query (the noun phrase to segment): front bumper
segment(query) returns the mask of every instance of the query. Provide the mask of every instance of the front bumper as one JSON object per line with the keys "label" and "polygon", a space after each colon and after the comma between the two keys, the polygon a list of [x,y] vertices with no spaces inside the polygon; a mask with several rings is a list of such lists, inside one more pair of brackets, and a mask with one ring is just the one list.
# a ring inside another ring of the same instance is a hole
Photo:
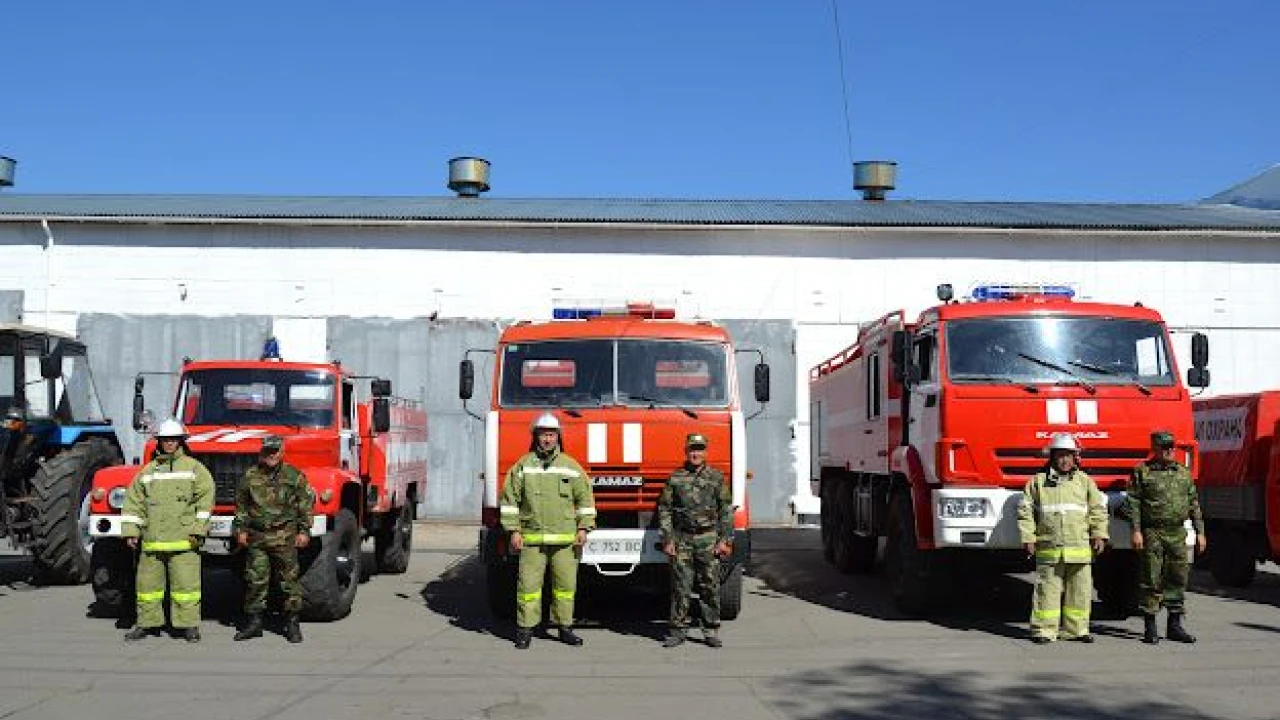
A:
{"label": "front bumper", "polygon": [[[205,538],[201,551],[205,553],[223,555],[232,553],[236,547],[231,532],[234,515],[214,515],[210,518],[209,531]],[[90,536],[95,540],[103,538],[116,538],[121,537],[123,523],[119,514],[94,514],[90,516],[89,527]],[[325,535],[329,528],[329,518],[324,515],[314,515],[310,533],[312,537]]]}
{"label": "front bumper", "polygon": [[[650,528],[644,529],[604,528],[590,531],[580,561],[582,565],[591,567],[604,576],[629,575],[642,565],[668,564],[668,557],[661,551],[660,531]],[[516,555],[506,552],[506,531],[495,528],[481,528],[479,540],[479,549],[482,561],[487,564],[514,560]],[[734,530],[732,538],[732,555],[722,562],[728,564],[744,564],[749,560],[751,549],[751,535],[749,530]]]}

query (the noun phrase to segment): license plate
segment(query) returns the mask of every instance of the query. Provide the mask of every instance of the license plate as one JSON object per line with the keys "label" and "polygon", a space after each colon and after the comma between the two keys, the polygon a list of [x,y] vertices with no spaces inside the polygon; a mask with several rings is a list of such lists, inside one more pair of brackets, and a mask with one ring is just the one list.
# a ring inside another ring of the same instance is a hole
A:
{"label": "license plate", "polygon": [[582,555],[582,562],[589,564],[634,564],[664,562],[666,558],[659,549],[651,546],[657,542],[657,533],[638,530],[627,531],[611,529],[593,531],[589,536]]}
{"label": "license plate", "polygon": [[585,554],[593,556],[622,557],[633,557],[638,560],[643,551],[644,540],[640,539],[627,539],[625,540],[596,540],[588,542]]}
{"label": "license plate", "polygon": [[212,536],[223,537],[230,536],[234,517],[230,516],[215,516],[210,519],[208,536]]}

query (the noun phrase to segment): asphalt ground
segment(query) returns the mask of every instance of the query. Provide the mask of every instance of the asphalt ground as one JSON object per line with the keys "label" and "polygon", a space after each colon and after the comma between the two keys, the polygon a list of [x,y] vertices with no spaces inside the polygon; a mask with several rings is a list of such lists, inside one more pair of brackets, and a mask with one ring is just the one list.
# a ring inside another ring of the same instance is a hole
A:
{"label": "asphalt ground", "polygon": [[663,650],[665,599],[651,593],[595,587],[581,611],[585,647],[576,649],[542,637],[523,653],[511,647],[512,628],[489,618],[473,527],[420,523],[410,570],[402,576],[374,576],[360,587],[352,616],[332,624],[304,624],[305,643],[291,646],[277,632],[247,643],[232,642],[240,586],[225,570],[205,572],[203,642],[195,645],[166,637],[125,644],[114,621],[88,616],[88,587],[33,587],[25,583],[30,563],[18,557],[0,557],[0,718],[200,719],[485,718],[804,719],[985,718],[1279,718],[1280,707],[1280,576],[1272,565],[1246,590],[1226,590],[1198,571],[1189,603],[1188,626],[1201,638],[1197,645],[1140,644],[1141,619],[1094,619],[1095,644],[1061,643],[1038,647],[1025,640],[1031,588],[1029,576],[1001,576],[955,589],[948,612],[926,620],[904,618],[889,602],[882,576],[843,576],[821,561],[816,530],[757,529],[742,617],[725,625],[720,651],[695,642]]}

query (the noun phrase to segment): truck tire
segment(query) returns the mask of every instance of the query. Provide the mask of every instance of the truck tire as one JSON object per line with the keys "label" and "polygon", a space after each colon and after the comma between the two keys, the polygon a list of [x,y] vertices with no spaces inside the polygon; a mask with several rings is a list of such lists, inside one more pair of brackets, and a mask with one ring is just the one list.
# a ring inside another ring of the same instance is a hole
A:
{"label": "truck tire", "polygon": [[846,574],[854,571],[854,527],[852,487],[852,483],[843,480],[838,486],[835,496],[836,514],[838,519],[833,530],[834,563],[839,571]]}
{"label": "truck tire", "polygon": [[354,513],[349,509],[343,508],[336,516],[333,530],[319,539],[321,545],[301,579],[304,599],[302,614],[305,619],[318,621],[334,621],[345,617],[350,613],[361,577],[361,544],[359,527]]}
{"label": "truck tire", "polygon": [[903,491],[892,500],[885,557],[886,572],[893,600],[900,610],[910,615],[922,615],[929,611],[936,596],[933,592],[933,559],[930,554],[919,549],[910,495]]}
{"label": "truck tire", "polygon": [[135,599],[136,553],[119,538],[104,538],[94,543],[91,555],[91,581],[95,600],[93,608],[93,616],[127,619],[135,616]]}
{"label": "truck tire", "polygon": [[1246,534],[1242,532],[1229,530],[1214,538],[1208,553],[1211,573],[1219,584],[1227,587],[1242,588],[1251,584],[1256,574],[1257,564]]}
{"label": "truck tire", "polygon": [[1096,558],[1093,569],[1094,585],[1103,609],[1109,616],[1122,619],[1139,614],[1138,572],[1140,559],[1136,551],[1112,550],[1100,555]]}
{"label": "truck tire", "polygon": [[393,523],[379,531],[375,537],[375,557],[378,572],[386,574],[402,574],[407,571],[411,553],[413,526],[412,505],[406,504],[397,512]]}
{"label": "truck tire", "polygon": [[739,617],[742,603],[744,566],[740,563],[734,563],[732,566],[721,566],[721,579],[719,591],[720,599],[720,616],[722,620],[734,620]]}
{"label": "truck tire", "polygon": [[517,579],[517,564],[513,562],[506,562],[499,560],[486,564],[486,588],[490,612],[493,618],[500,620],[515,620],[515,598]]}
{"label": "truck tire", "polygon": [[833,491],[835,485],[832,479],[824,477],[821,481],[820,490],[820,528],[823,559],[828,563],[835,563],[835,544],[836,530],[838,526],[835,495]]}
{"label": "truck tire", "polygon": [[91,579],[91,550],[93,543],[88,534],[88,495],[94,474],[100,469],[123,463],[119,450],[105,438],[90,437],[42,463],[31,481],[34,491],[34,541],[33,549],[34,578],[38,584],[59,585],[83,584]]}

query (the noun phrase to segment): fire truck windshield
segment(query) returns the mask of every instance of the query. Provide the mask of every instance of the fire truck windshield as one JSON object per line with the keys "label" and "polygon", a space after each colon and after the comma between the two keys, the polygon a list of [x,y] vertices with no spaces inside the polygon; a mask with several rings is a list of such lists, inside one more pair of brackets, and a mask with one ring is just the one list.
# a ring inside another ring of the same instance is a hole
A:
{"label": "fire truck windshield", "polygon": [[1015,318],[966,319],[950,321],[946,328],[947,366],[949,379],[957,383],[1078,384],[1084,386],[1116,384],[1171,386],[1174,382],[1164,328],[1157,322],[1091,317],[1020,317]]}
{"label": "fire truck windshield", "polygon": [[334,419],[336,381],[333,375],[324,371],[245,368],[224,368],[191,371],[184,374],[178,396],[176,414],[185,425],[284,425],[305,428],[320,428],[332,426]]}
{"label": "fire truck windshield", "polygon": [[726,407],[729,403],[728,392],[729,355],[726,345],[710,342],[625,339],[594,339],[538,342],[506,345],[502,356],[500,404],[506,407],[590,407],[606,405],[624,405],[652,407]]}

